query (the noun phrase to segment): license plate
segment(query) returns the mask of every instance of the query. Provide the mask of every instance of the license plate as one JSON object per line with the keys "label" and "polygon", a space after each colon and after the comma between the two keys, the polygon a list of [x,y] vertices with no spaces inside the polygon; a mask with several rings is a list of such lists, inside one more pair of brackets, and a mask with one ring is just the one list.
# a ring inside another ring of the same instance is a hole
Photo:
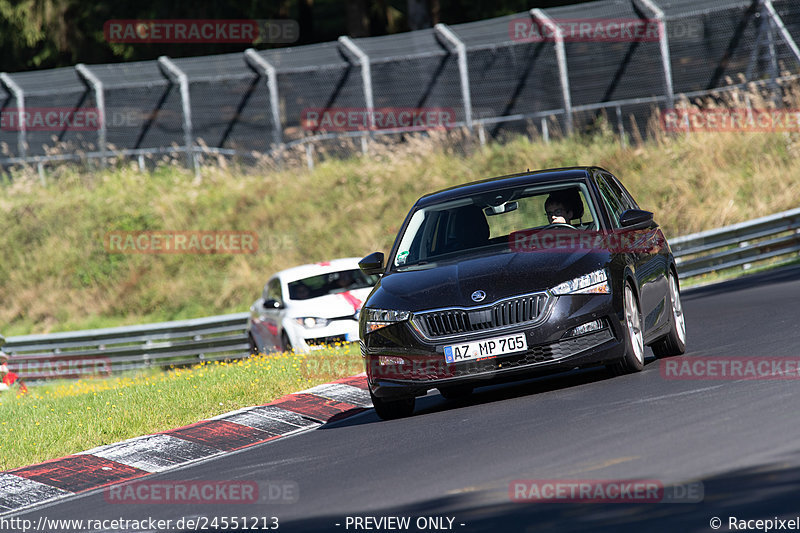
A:
{"label": "license plate", "polygon": [[497,357],[501,355],[519,352],[527,350],[527,345],[525,333],[520,333],[511,336],[488,339],[455,345],[445,346],[444,351],[446,362],[451,363],[455,363],[463,361]]}

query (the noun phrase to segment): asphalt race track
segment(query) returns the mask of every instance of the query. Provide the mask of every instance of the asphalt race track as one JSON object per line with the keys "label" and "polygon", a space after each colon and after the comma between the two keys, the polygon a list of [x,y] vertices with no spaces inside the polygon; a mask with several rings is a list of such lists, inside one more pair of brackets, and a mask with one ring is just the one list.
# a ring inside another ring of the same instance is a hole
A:
{"label": "asphalt race track", "polygon": [[[710,519],[721,518],[720,531],[729,531],[729,519],[796,519],[800,514],[800,379],[665,379],[660,362],[650,357],[643,373],[610,379],[604,369],[578,371],[514,384],[480,389],[467,401],[449,402],[434,393],[419,401],[414,417],[382,423],[372,410],[318,429],[147,478],[153,480],[245,480],[290,482],[299,490],[295,503],[220,505],[173,504],[153,505],[109,503],[104,490],[72,497],[14,516],[23,519],[167,519],[245,516],[278,517],[280,531],[712,531]],[[789,267],[683,293],[688,333],[688,358],[764,356],[800,358],[800,267]],[[702,487],[701,501],[670,503],[517,502],[510,499],[509,484],[518,480],[655,480],[664,485]],[[356,528],[355,517],[411,517],[409,528],[361,520]],[[417,528],[417,517],[444,518]]]}

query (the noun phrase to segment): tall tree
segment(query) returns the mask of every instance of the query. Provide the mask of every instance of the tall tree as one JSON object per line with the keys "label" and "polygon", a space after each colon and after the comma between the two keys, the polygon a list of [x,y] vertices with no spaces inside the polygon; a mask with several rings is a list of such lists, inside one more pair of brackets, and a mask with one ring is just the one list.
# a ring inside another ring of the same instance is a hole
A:
{"label": "tall tree", "polygon": [[346,22],[347,34],[352,37],[364,37],[369,35],[369,16],[367,0],[347,0],[346,11]]}
{"label": "tall tree", "polygon": [[409,29],[416,30],[432,27],[432,20],[430,6],[428,0],[407,0],[407,17]]}

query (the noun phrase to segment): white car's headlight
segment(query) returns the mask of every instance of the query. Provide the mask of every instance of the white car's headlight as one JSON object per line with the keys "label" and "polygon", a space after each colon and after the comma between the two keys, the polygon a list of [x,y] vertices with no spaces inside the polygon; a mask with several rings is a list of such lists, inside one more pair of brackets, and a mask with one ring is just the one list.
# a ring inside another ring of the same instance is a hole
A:
{"label": "white car's headlight", "polygon": [[410,316],[410,312],[406,311],[375,309],[368,309],[366,308],[361,310],[366,316],[366,328],[368,332],[371,332],[390,325],[407,320]]}
{"label": "white car's headlight", "polygon": [[580,294],[606,294],[610,293],[610,288],[605,269],[601,269],[596,271],[583,275],[562,283],[552,288],[551,292],[555,295]]}
{"label": "white car's headlight", "polygon": [[319,328],[327,326],[330,322],[330,320],[326,318],[310,317],[300,317],[294,319],[298,324],[308,329]]}

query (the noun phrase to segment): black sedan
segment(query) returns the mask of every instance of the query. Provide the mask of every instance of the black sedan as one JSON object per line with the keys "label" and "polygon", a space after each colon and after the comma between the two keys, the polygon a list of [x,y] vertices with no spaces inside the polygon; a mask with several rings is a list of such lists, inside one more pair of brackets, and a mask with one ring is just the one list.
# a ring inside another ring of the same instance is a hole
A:
{"label": "black sedan", "polygon": [[615,176],[600,167],[579,167],[528,172],[469,183],[421,197],[409,212],[386,262],[381,251],[367,256],[358,264],[365,273],[382,275],[362,308],[359,326],[370,391],[377,414],[385,419],[412,415],[416,398],[435,388],[446,398],[468,396],[477,385],[523,378],[533,374],[605,364],[614,375],[642,370],[645,344],[660,358],[685,352],[685,327],[674,257],[651,212],[643,211]]}

